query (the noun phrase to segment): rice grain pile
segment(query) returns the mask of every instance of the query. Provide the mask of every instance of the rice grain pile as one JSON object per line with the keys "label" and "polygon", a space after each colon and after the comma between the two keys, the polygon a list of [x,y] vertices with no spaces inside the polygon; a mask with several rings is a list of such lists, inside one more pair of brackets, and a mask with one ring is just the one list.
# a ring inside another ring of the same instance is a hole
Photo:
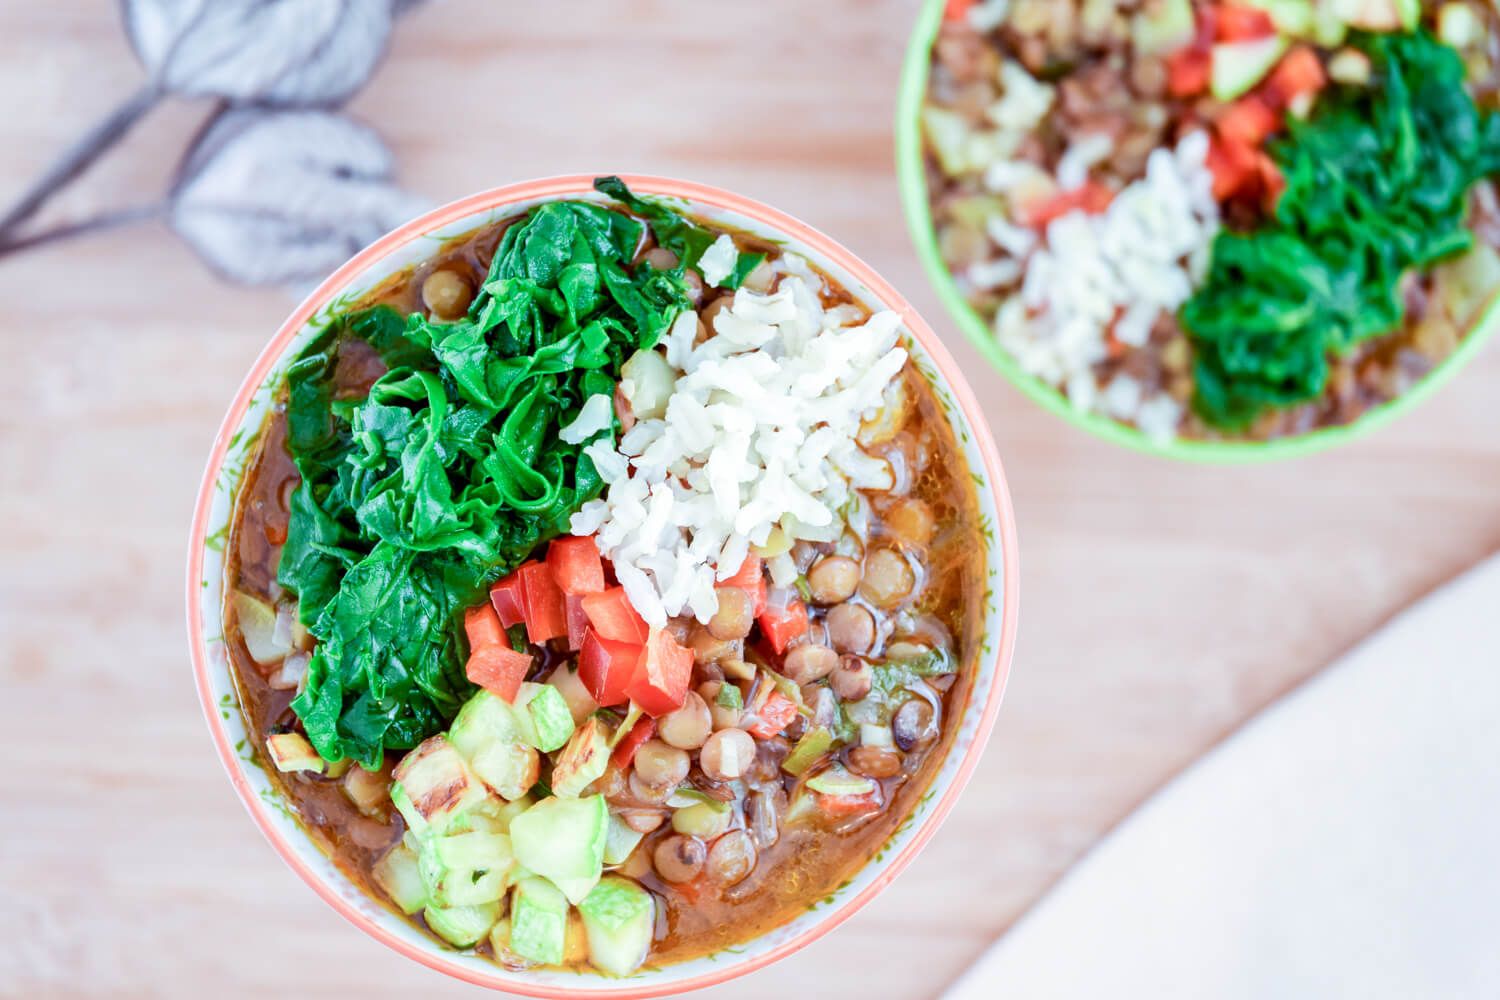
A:
{"label": "rice grain pile", "polygon": [[607,485],[604,497],[584,505],[570,523],[575,535],[593,535],[635,608],[653,626],[686,612],[706,623],[717,608],[715,582],[734,575],[754,546],[766,550],[773,583],[789,587],[798,573],[786,550],[797,540],[835,541],[844,531],[843,510],[855,488],[890,489],[893,479],[889,464],[860,450],[855,439],[862,421],[878,413],[885,390],[902,369],[908,354],[897,345],[900,318],[887,310],[868,317],[845,305],[825,310],[815,289],[822,280],[801,260],[785,254],[782,265],[799,273],[785,274],[770,295],[741,288],[714,320],[712,335],[701,339],[698,315],[684,311],[652,358],[636,357],[619,387],[638,418],[616,445],[600,440],[586,449]]}

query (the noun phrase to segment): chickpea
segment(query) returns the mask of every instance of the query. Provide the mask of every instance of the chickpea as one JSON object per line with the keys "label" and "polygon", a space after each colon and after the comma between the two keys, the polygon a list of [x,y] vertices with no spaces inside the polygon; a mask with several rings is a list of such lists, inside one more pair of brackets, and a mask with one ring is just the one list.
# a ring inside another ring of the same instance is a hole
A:
{"label": "chickpea", "polygon": [[694,308],[697,308],[702,301],[705,291],[703,280],[697,271],[689,268],[684,271],[683,280],[687,288],[687,295]]}
{"label": "chickpea", "polygon": [[832,727],[835,723],[837,715],[837,700],[834,694],[827,686],[820,684],[808,684],[801,687],[801,696],[805,705],[811,709],[811,715],[808,721],[811,726]]}
{"label": "chickpea", "polygon": [[733,296],[732,292],[720,295],[701,310],[699,317],[701,322],[712,332],[714,327],[714,321],[718,314],[732,304]]}
{"label": "chickpea", "polygon": [[[726,682],[722,681],[709,681],[698,687],[698,693],[708,705],[714,730],[719,730],[737,727],[743,714],[743,696],[737,687],[730,685],[732,692],[726,697],[721,698]],[[737,703],[740,707],[732,707]]]}
{"label": "chickpea", "polygon": [[697,627],[691,633],[686,644],[694,651],[695,662],[702,664],[721,662],[730,658],[739,659],[742,651],[742,645],[735,641],[716,638],[707,628]]}
{"label": "chickpea", "polygon": [[656,847],[653,853],[653,863],[662,880],[673,883],[684,883],[692,881],[701,873],[706,862],[707,850],[702,841],[692,837],[676,835],[663,839]]}
{"label": "chickpea", "polygon": [[646,783],[633,768],[626,782],[631,796],[639,802],[654,804],[664,804],[677,787],[673,785],[654,786]]}
{"label": "chickpea", "polygon": [[720,836],[709,849],[706,864],[707,877],[725,885],[734,885],[745,879],[755,867],[758,853],[751,835],[743,830],[735,830]]}
{"label": "chickpea", "polygon": [[741,639],[748,635],[753,624],[753,601],[749,593],[738,587],[724,587],[717,590],[718,608],[707,625],[707,630],[714,638],[727,641]]}
{"label": "chickpea", "polygon": [[901,771],[902,759],[899,753],[894,751],[872,746],[858,746],[848,752],[848,762],[851,770],[863,776],[877,779],[893,777]]}
{"label": "chickpea", "polygon": [[739,657],[727,657],[718,661],[718,665],[727,679],[745,681],[753,679],[756,673],[756,668]]}
{"label": "chickpea", "polygon": [[861,590],[865,597],[878,607],[894,607],[910,595],[915,585],[914,573],[902,554],[887,548],[881,548],[871,552],[866,556]]}
{"label": "chickpea", "polygon": [[[773,792],[753,791],[747,797],[745,806],[746,822],[755,845],[762,849],[772,847],[779,840],[779,822],[776,802],[773,798]],[[778,793],[780,788],[776,786]]]}
{"label": "chickpea", "polygon": [[649,833],[661,826],[665,819],[664,815],[658,811],[640,810],[621,810],[620,815],[621,821],[633,831],[643,834]]}
{"label": "chickpea", "polygon": [[763,260],[744,279],[741,286],[756,292],[764,294],[769,293],[774,285],[776,278],[776,272],[769,260]]}
{"label": "chickpea", "polygon": [[913,698],[903,703],[892,718],[892,730],[895,743],[903,750],[909,751],[915,747],[930,743],[937,735],[936,719],[934,710],[928,702],[920,698]]}
{"label": "chickpea", "polygon": [[703,746],[699,758],[699,765],[710,779],[717,781],[735,780],[745,773],[756,755],[755,741],[748,733],[740,729],[725,729],[713,734]]}
{"label": "chickpea", "polygon": [[833,555],[820,558],[808,571],[807,577],[813,600],[820,604],[838,604],[852,597],[860,583],[860,570],[858,564],[849,556]]}
{"label": "chickpea", "polygon": [[672,815],[672,827],[675,832],[708,840],[718,836],[727,829],[730,818],[730,810],[726,808],[717,808],[705,802],[699,802],[692,805],[677,809]]}
{"label": "chickpea", "polygon": [[826,623],[829,640],[834,647],[842,652],[862,654],[868,652],[873,645],[876,637],[876,628],[873,616],[869,610],[859,605],[846,603],[834,606],[827,612]]}
{"label": "chickpea", "polygon": [[869,663],[855,656],[845,656],[831,676],[830,684],[834,692],[842,701],[849,702],[862,700],[869,694],[873,681],[873,670]]}
{"label": "chickpea", "polygon": [[796,684],[804,685],[828,676],[838,665],[838,654],[827,646],[811,643],[803,643],[788,650],[784,659],[782,672]]}
{"label": "chickpea", "polygon": [[421,299],[433,316],[440,320],[455,320],[466,311],[473,296],[473,291],[466,279],[454,271],[443,269],[434,271],[424,279],[421,289]]}
{"label": "chickpea", "polygon": [[670,271],[677,266],[679,258],[675,253],[664,247],[656,246],[644,255],[643,261],[657,270],[664,271]]}
{"label": "chickpea", "polygon": [[690,766],[690,759],[685,750],[670,746],[660,740],[653,739],[642,744],[636,753],[633,763],[635,773],[641,781],[653,788],[675,787],[685,780]]}
{"label": "chickpea", "polygon": [[690,750],[704,746],[712,731],[712,720],[707,704],[697,692],[689,692],[680,708],[658,719],[658,736],[668,744],[679,749]]}
{"label": "chickpea", "polygon": [[929,506],[920,499],[907,498],[894,505],[886,514],[884,519],[887,530],[900,542],[905,545],[919,548],[927,546],[930,542],[935,528],[934,516]]}

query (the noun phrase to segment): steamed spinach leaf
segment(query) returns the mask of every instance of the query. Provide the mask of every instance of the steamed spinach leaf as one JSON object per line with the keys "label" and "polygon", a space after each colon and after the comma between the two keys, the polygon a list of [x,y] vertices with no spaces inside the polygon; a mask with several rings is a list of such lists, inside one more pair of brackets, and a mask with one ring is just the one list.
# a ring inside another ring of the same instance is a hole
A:
{"label": "steamed spinach leaf", "polygon": [[1355,42],[1370,56],[1376,74],[1371,86],[1340,86],[1325,94],[1309,120],[1291,123],[1288,136],[1268,148],[1288,184],[1270,221],[1248,233],[1223,232],[1215,239],[1207,281],[1184,306],[1181,316],[1195,350],[1195,410],[1210,424],[1227,429],[1244,428],[1266,407],[1287,405],[1320,396],[1328,379],[1328,356],[1344,353],[1360,341],[1396,330],[1405,316],[1398,285],[1406,271],[1425,268],[1468,247],[1472,237],[1464,227],[1470,186],[1500,169],[1500,115],[1480,111],[1464,88],[1464,67],[1458,55],[1424,31],[1419,33],[1359,36]]}
{"label": "steamed spinach leaf", "polygon": [[[660,244],[677,255],[679,259],[678,274],[684,266],[697,268],[704,253],[718,238],[716,234],[666,207],[633,195],[619,177],[597,178],[594,185],[596,189],[625,205],[649,222],[653,233]],[[766,258],[762,253],[749,254],[741,252],[732,271],[722,282],[722,288],[738,289],[745,279]]]}
{"label": "steamed spinach leaf", "polygon": [[[444,728],[473,688],[465,677],[461,610],[479,601],[488,585],[526,559],[541,542],[566,531],[569,516],[603,486],[589,458],[556,436],[592,395],[612,393],[621,365],[635,350],[654,344],[689,301],[681,274],[630,267],[644,230],[639,220],[595,204],[562,201],[541,206],[507,229],[482,287],[465,318],[444,324],[378,307],[344,316],[290,368],[287,379],[288,447],[301,473],[278,576],[299,597],[299,614],[318,641],[303,689],[292,704],[316,750],[327,760],[351,759],[375,768],[384,749],[404,750]],[[340,367],[373,350],[386,368],[361,395],[340,381]]]}

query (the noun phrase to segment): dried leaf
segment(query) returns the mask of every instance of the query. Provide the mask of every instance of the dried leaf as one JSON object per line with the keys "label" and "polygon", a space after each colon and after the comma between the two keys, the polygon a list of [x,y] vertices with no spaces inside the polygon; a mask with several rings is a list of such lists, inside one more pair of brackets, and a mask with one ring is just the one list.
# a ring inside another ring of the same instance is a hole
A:
{"label": "dried leaf", "polygon": [[124,19],[133,48],[161,88],[186,96],[222,98],[233,101],[305,106],[342,103],[364,84],[383,54],[394,17],[393,0],[124,0]]}
{"label": "dried leaf", "polygon": [[357,251],[421,210],[423,203],[393,185],[393,157],[373,130],[332,112],[241,109],[221,112],[197,139],[182,166],[171,197],[170,224],[224,277],[247,284],[288,283],[321,278]]}

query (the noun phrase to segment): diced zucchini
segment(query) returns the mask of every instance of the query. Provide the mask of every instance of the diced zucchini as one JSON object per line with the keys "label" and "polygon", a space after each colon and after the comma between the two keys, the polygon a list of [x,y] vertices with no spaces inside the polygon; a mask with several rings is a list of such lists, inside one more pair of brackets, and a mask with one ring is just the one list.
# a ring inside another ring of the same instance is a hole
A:
{"label": "diced zucchini", "polygon": [[1355,85],[1364,85],[1369,82],[1372,72],[1372,65],[1369,57],[1359,50],[1352,48],[1344,48],[1335,53],[1328,61],[1327,70],[1330,78],[1340,83]]}
{"label": "diced zucchini", "polygon": [[968,143],[974,127],[958,112],[929,105],[923,108],[922,115],[923,130],[929,145],[945,173],[950,176],[960,175],[971,169],[968,154]]}
{"label": "diced zucchini", "polygon": [[587,935],[589,962],[599,971],[618,976],[628,975],[640,967],[646,959],[654,935],[655,905],[652,895],[632,880],[618,876],[610,876],[603,879],[578,906]]}
{"label": "diced zucchini", "polygon": [[474,906],[441,907],[429,906],[424,910],[423,915],[430,929],[445,940],[459,948],[470,948],[485,937],[500,916],[500,905],[497,901]]}
{"label": "diced zucchini", "polygon": [[1347,26],[1377,32],[1391,32],[1414,26],[1416,18],[1420,13],[1418,0],[1330,0],[1335,16]]}
{"label": "diced zucchini", "polygon": [[515,860],[510,841],[507,835],[475,831],[432,838],[424,843],[419,854],[419,867],[433,904],[445,907],[479,905],[500,900],[508,887]]}
{"label": "diced zucchini", "polygon": [[801,776],[829,750],[833,742],[833,734],[830,729],[821,726],[807,730],[783,762],[782,767],[787,773],[796,776]]}
{"label": "diced zucchini", "polygon": [[404,913],[411,915],[423,909],[429,903],[427,886],[420,872],[418,855],[403,843],[398,843],[387,851],[372,868],[372,876],[375,882]]}
{"label": "diced zucchini", "polygon": [[496,800],[493,812],[499,826],[497,832],[508,833],[511,821],[518,815],[534,805],[535,801],[528,794],[512,801]]}
{"label": "diced zucchini", "polygon": [[551,788],[555,795],[567,798],[579,796],[585,788],[603,774],[609,762],[609,732],[607,727],[598,717],[591,717],[569,740],[557,759],[552,773]]}
{"label": "diced zucchini", "polygon": [[493,927],[489,935],[489,939],[494,958],[502,964],[510,966],[517,966],[529,963],[523,957],[516,954],[510,947],[510,921],[508,917],[498,921]]}
{"label": "diced zucchini", "polygon": [[410,829],[420,836],[430,831],[441,833],[455,817],[482,802],[487,796],[483,784],[475,778],[458,753],[441,734],[428,739],[407,754],[394,770],[391,797]]}
{"label": "diced zucchini", "polygon": [[555,669],[548,678],[546,683],[558,690],[568,708],[575,725],[581,725],[600,707],[589,692],[575,671],[565,664]]}
{"label": "diced zucchini", "polygon": [[1348,33],[1348,25],[1343,19],[1337,6],[1337,0],[1319,0],[1314,10],[1311,32],[1312,40],[1319,45],[1330,49],[1335,48],[1343,43]]}
{"label": "diced zucchini", "polygon": [[519,742],[490,744],[484,747],[471,759],[471,767],[487,786],[504,799],[513,801],[524,797],[537,783],[540,773],[539,755],[534,748]]}
{"label": "diced zucchini", "polygon": [[266,739],[266,748],[271,761],[279,772],[305,772],[322,773],[325,768],[325,762],[313,748],[306,738],[300,733],[281,733],[272,735]]}
{"label": "diced zucchini", "polygon": [[1277,31],[1283,34],[1295,37],[1304,37],[1311,31],[1314,19],[1314,0],[1245,0],[1247,6],[1265,11],[1270,17]]}
{"label": "diced zucchini", "polygon": [[558,889],[542,878],[528,878],[518,882],[512,894],[510,918],[509,951],[531,962],[550,965],[560,964],[564,956],[569,902]]}
{"label": "diced zucchini", "polygon": [[557,878],[548,880],[571,902],[575,903],[586,897],[598,883],[602,874],[602,869],[600,874],[577,878]]}
{"label": "diced zucchini", "polygon": [[867,794],[875,790],[876,786],[874,780],[854,775],[841,767],[834,766],[807,780],[807,787],[823,794],[839,796],[857,796]]}
{"label": "diced zucchini", "polygon": [[655,349],[639,350],[629,358],[621,368],[620,387],[637,419],[651,419],[665,416],[668,400],[674,389],[677,373]]}
{"label": "diced zucchini", "polygon": [[258,665],[268,666],[281,660],[291,651],[290,633],[284,642],[276,636],[277,610],[271,604],[236,590],[232,598],[236,621],[248,652]]}
{"label": "diced zucchini", "polygon": [[1440,39],[1444,44],[1457,49],[1465,48],[1476,44],[1484,38],[1484,27],[1478,17],[1467,3],[1451,2],[1443,5],[1438,11],[1437,32]]}
{"label": "diced zucchini", "polygon": [[343,779],[342,786],[344,793],[364,816],[376,816],[382,813],[389,798],[390,775],[386,770],[369,771],[357,765],[348,770]]}
{"label": "diced zucchini", "polygon": [[1196,25],[1191,0],[1147,0],[1132,18],[1132,42],[1136,56],[1165,56],[1185,47],[1195,39]]}
{"label": "diced zucchini", "polygon": [[623,864],[633,852],[645,835],[631,828],[619,816],[611,814],[609,818],[603,857],[603,864],[611,866]]}
{"label": "diced zucchini", "polygon": [[549,753],[565,745],[576,729],[570,710],[559,689],[551,685],[526,682],[521,685],[514,704],[517,728],[522,740],[543,753]]}
{"label": "diced zucchini", "polygon": [[1221,101],[1231,101],[1247,92],[1259,83],[1281,58],[1289,44],[1284,36],[1274,35],[1264,38],[1214,44],[1211,50],[1210,90],[1214,98]]}
{"label": "diced zucchini", "polygon": [[1500,254],[1487,244],[1477,241],[1469,251],[1441,263],[1432,272],[1434,287],[1433,297],[1452,323],[1461,328],[1473,320],[1477,311],[1489,302],[1500,288]]}
{"label": "diced zucchini", "polygon": [[481,688],[461,707],[448,732],[448,741],[466,759],[471,759],[484,748],[495,743],[513,744],[521,739],[514,710],[501,699]]}
{"label": "diced zucchini", "polygon": [[603,852],[607,834],[608,811],[603,796],[598,794],[576,799],[553,797],[544,799],[511,821],[510,833],[517,860],[527,869],[560,885],[566,883],[571,887],[599,876],[603,863]]}

